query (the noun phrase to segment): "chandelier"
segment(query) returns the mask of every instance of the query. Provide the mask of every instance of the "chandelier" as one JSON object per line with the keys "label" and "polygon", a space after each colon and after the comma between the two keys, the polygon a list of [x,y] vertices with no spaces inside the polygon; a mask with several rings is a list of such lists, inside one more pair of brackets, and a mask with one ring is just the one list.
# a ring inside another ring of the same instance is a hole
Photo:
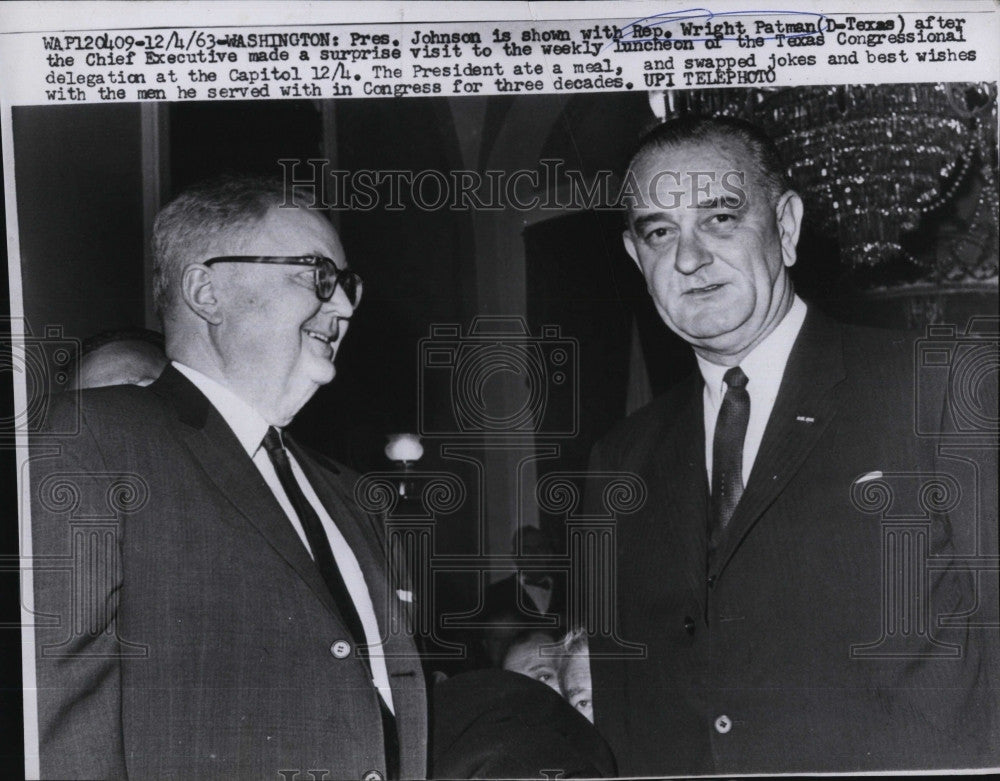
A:
{"label": "chandelier", "polygon": [[853,268],[873,266],[902,256],[921,263],[904,249],[903,235],[916,229],[925,215],[940,211],[970,179],[970,170],[978,170],[978,190],[972,211],[948,246],[948,257],[931,260],[931,276],[940,281],[996,278],[997,271],[996,247],[998,199],[996,165],[997,109],[995,84],[922,83],[918,84],[855,85],[737,90],[670,91],[650,93],[650,105],[661,120],[683,112],[741,117],[763,128],[775,141],[788,166],[788,174],[818,220],[821,233],[837,239],[842,260]]}

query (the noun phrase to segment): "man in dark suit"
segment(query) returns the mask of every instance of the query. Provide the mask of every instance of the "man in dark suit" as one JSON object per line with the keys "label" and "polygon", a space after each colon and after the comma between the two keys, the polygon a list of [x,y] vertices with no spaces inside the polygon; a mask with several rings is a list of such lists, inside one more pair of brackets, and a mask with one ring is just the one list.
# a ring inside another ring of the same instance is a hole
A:
{"label": "man in dark suit", "polygon": [[[694,348],[700,371],[624,421],[594,448],[593,474],[627,471],[642,479],[648,495],[641,509],[618,517],[616,633],[591,637],[594,714],[625,775],[850,771],[901,768],[981,767],[997,765],[995,628],[978,628],[963,616],[977,606],[975,582],[953,557],[974,551],[970,497],[951,490],[969,477],[959,459],[945,464],[933,440],[915,435],[917,415],[941,414],[947,403],[942,388],[915,385],[912,338],[837,324],[797,297],[787,270],[794,264],[803,209],[769,140],[754,127],[735,120],[683,118],[663,124],[644,138],[629,167],[632,190],[623,242],[641,270],[663,321]],[[642,659],[623,652],[621,641],[644,647]]]}
{"label": "man in dark suit", "polygon": [[392,630],[405,599],[390,580],[381,525],[354,504],[352,473],[297,445],[283,430],[316,389],[334,378],[334,360],[362,291],[359,278],[349,271],[337,233],[322,215],[287,202],[280,182],[231,178],[192,188],[160,211],[154,229],[154,296],[163,321],[170,364],[150,387],[119,386],[90,390],[55,404],[31,460],[38,717],[42,777],[67,778],[300,778],[309,775],[342,779],[423,778],[426,771],[426,699],[420,663],[410,637]]}
{"label": "man in dark suit", "polygon": [[513,613],[529,623],[565,629],[561,624],[553,625],[539,618],[543,616],[560,618],[565,612],[565,585],[562,578],[551,570],[554,551],[548,536],[536,526],[519,527],[512,538],[511,553],[515,563],[516,572],[490,585],[485,593],[483,614],[490,617]]}
{"label": "man in dark suit", "polygon": [[485,625],[474,634],[473,643],[474,653],[470,660],[471,667],[488,666],[500,667],[509,646],[516,636],[534,628],[550,632],[557,636],[565,632],[565,576],[552,570],[553,546],[547,534],[536,526],[521,526],[514,532],[511,544],[511,554],[515,564],[515,572],[485,588],[481,617]]}

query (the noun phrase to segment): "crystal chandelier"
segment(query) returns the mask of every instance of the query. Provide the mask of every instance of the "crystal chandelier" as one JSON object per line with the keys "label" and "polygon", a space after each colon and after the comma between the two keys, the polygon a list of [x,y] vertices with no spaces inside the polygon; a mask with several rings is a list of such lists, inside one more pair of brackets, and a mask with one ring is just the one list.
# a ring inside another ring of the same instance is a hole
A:
{"label": "crystal chandelier", "polygon": [[901,256],[912,258],[901,243],[903,235],[916,229],[924,215],[935,212],[951,202],[975,166],[980,184],[973,210],[959,235],[952,239],[947,259],[937,259],[931,275],[942,281],[995,278],[997,271],[996,245],[998,201],[996,166],[997,109],[995,84],[920,84],[852,85],[750,90],[667,91],[650,94],[650,105],[661,120],[682,112],[740,117],[759,125],[774,139],[789,166],[788,173],[826,235],[837,238],[842,260],[853,267],[872,266]]}

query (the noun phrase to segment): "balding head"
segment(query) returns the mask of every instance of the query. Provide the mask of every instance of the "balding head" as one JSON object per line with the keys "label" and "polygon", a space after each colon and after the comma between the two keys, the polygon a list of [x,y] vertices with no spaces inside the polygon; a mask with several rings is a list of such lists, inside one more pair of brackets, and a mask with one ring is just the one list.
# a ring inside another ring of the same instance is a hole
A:
{"label": "balding head", "polygon": [[162,344],[162,337],[154,332],[136,330],[132,331],[108,332],[85,341],[77,372],[77,386],[82,389],[124,384],[145,386],[156,380],[168,362]]}

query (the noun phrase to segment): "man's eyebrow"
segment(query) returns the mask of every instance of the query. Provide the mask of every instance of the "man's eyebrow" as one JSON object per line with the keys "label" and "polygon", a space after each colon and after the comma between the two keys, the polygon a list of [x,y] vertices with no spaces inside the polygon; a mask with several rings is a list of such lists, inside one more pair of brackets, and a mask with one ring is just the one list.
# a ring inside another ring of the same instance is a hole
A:
{"label": "man's eyebrow", "polygon": [[632,229],[642,229],[652,224],[668,221],[668,218],[664,215],[660,213],[652,213],[636,218],[632,223]]}
{"label": "man's eyebrow", "polygon": [[744,211],[747,204],[747,198],[740,199],[734,196],[728,196],[724,197],[717,197],[701,200],[693,208],[706,210],[719,209],[728,209],[734,211]]}

